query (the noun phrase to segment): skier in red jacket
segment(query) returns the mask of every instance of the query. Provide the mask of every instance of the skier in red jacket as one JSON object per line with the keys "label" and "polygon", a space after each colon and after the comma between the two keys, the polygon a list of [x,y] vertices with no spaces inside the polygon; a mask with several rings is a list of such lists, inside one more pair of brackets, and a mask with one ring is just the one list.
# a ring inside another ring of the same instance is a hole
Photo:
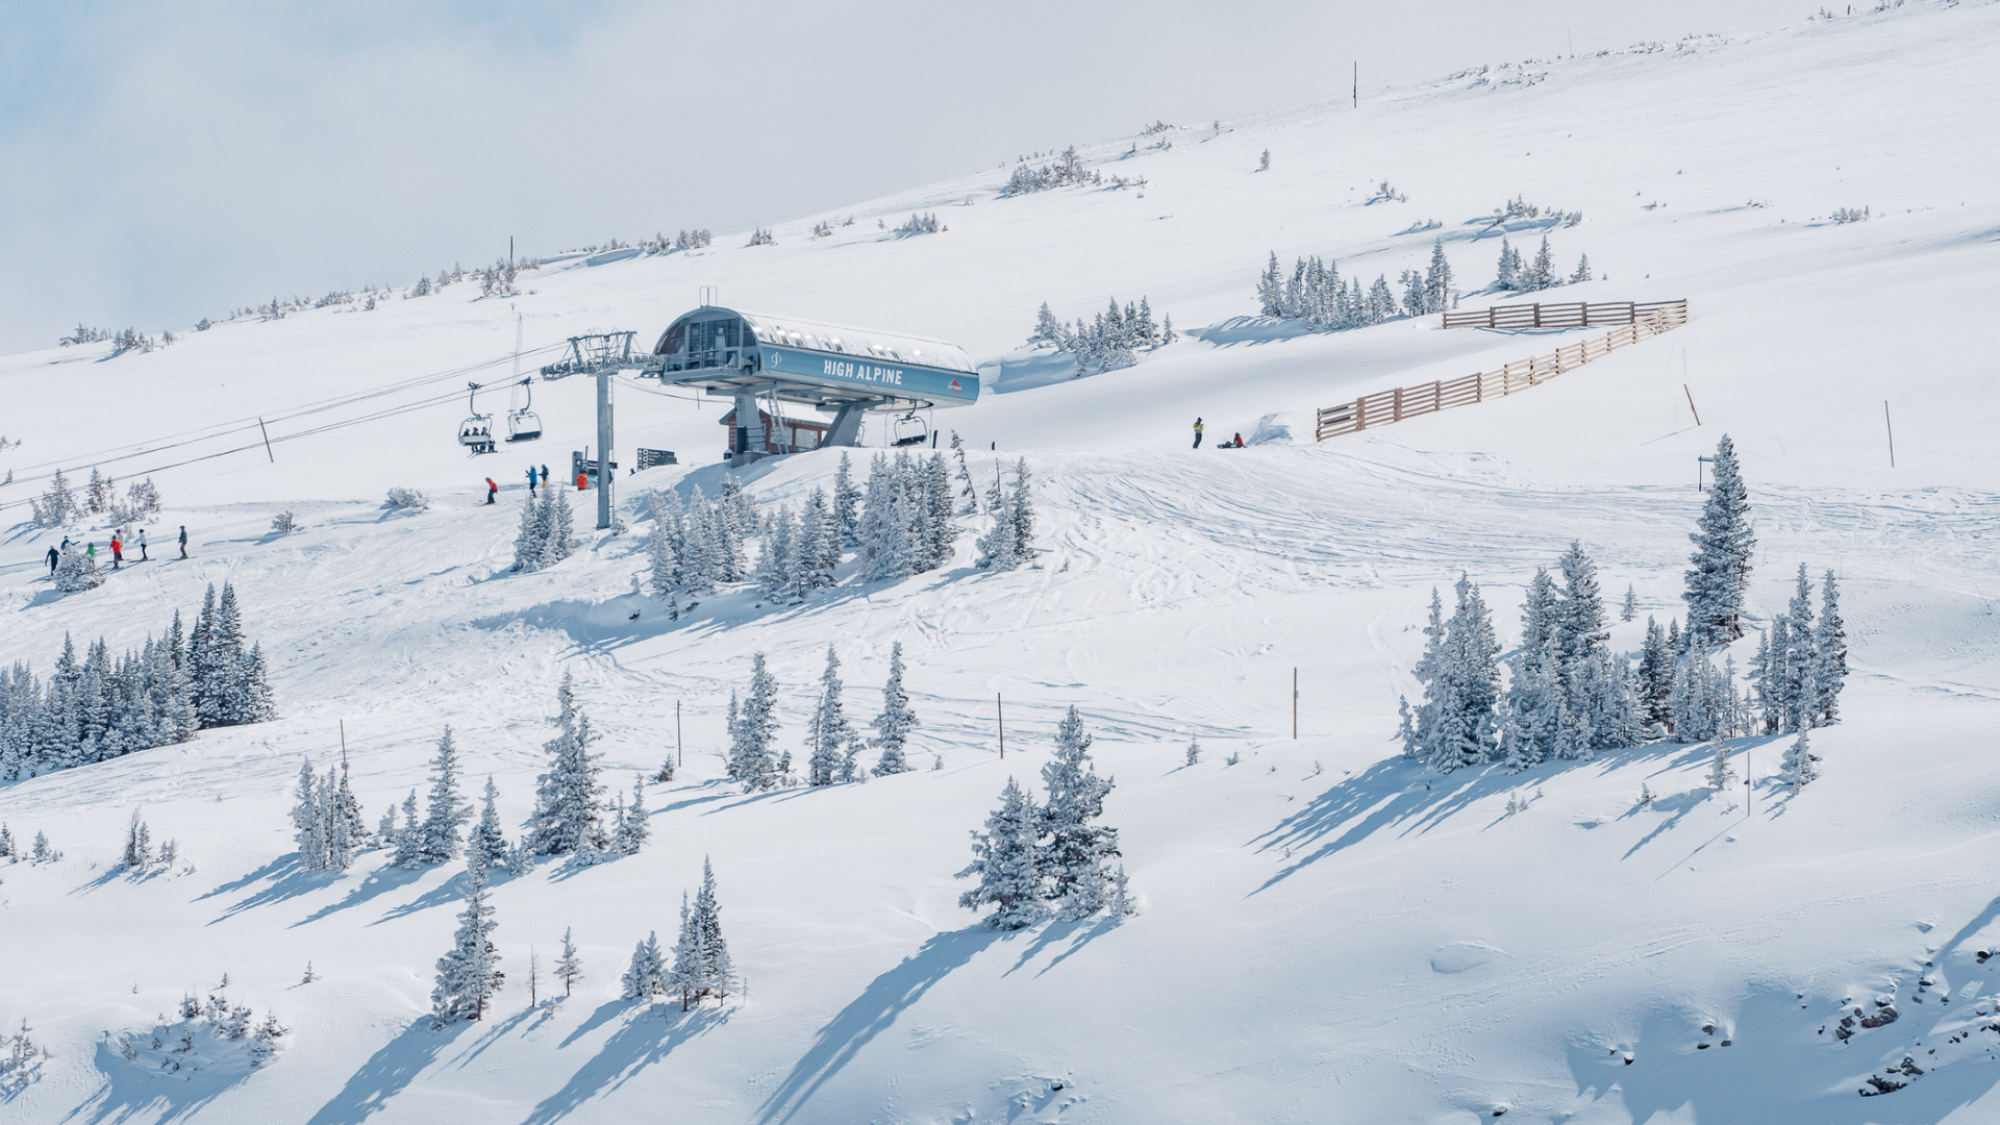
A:
{"label": "skier in red jacket", "polygon": [[497,483],[490,477],[485,479],[489,489],[488,496],[486,503],[490,506],[496,502],[498,487]]}

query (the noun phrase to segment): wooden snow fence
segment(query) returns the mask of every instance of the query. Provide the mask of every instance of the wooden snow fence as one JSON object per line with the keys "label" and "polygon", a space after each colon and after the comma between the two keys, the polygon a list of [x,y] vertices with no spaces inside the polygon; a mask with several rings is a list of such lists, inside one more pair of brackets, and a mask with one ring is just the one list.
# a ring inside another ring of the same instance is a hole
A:
{"label": "wooden snow fence", "polygon": [[[1668,302],[1511,306],[1474,312],[1445,314],[1447,327],[1576,327],[1609,323],[1625,309],[1623,325],[1606,335],[1560,348],[1551,353],[1509,363],[1499,370],[1376,392],[1317,412],[1316,437],[1318,441],[1455,407],[1481,402],[1490,397],[1504,397],[1544,382],[1564,372],[1605,357],[1615,351],[1684,325],[1689,315],[1686,300]],[[1477,318],[1473,325],[1456,318]]]}

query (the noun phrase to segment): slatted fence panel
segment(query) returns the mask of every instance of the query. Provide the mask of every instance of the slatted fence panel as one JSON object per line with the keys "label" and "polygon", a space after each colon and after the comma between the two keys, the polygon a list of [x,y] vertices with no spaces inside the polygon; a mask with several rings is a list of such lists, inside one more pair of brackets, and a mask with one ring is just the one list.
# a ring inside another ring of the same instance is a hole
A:
{"label": "slatted fence panel", "polygon": [[[1525,390],[1567,371],[1610,355],[1616,349],[1628,346],[1688,323],[1686,300],[1647,303],[1619,302],[1561,305],[1510,306],[1464,314],[1445,313],[1445,327],[1508,327],[1525,317],[1530,322],[1526,327],[1557,327],[1623,323],[1607,335],[1564,346],[1549,354],[1511,362],[1495,371],[1376,392],[1317,412],[1316,437],[1320,441],[1365,429]],[[1478,317],[1476,326],[1453,320],[1459,317]]]}

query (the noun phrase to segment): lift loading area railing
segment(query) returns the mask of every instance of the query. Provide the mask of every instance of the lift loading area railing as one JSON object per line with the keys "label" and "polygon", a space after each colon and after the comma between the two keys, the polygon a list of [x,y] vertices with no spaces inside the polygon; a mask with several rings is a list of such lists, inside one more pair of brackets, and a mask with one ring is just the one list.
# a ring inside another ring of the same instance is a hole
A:
{"label": "lift loading area railing", "polygon": [[[1376,392],[1317,412],[1316,439],[1320,441],[1366,429],[1521,391],[1631,345],[1686,324],[1689,314],[1686,300],[1668,302],[1517,306],[1445,315],[1448,327],[1502,325],[1523,315],[1536,322],[1515,327],[1583,327],[1607,323],[1616,311],[1606,311],[1606,320],[1598,320],[1598,310],[1630,310],[1630,319],[1607,335],[1562,347],[1551,353],[1509,363],[1499,370]],[[1573,319],[1551,324],[1552,314]],[[1453,318],[1476,317],[1474,325]]]}

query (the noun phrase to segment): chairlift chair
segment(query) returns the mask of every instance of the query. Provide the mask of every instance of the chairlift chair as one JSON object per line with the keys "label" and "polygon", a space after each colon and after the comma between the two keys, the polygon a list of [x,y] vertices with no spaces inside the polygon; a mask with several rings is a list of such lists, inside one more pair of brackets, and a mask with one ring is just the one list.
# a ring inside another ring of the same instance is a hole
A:
{"label": "chairlift chair", "polygon": [[913,410],[895,421],[892,445],[898,447],[917,445],[924,443],[929,440],[929,428],[925,421],[917,416],[917,411]]}
{"label": "chairlift chair", "polygon": [[521,409],[510,409],[507,419],[509,434],[507,439],[510,443],[537,440],[542,436],[542,423],[537,414],[532,411],[532,393],[531,380],[523,378],[518,385],[526,389],[527,401]]}
{"label": "chairlift chair", "polygon": [[478,413],[476,409],[476,391],[480,388],[477,383],[469,383],[469,409],[472,413],[459,427],[458,442],[473,454],[497,452],[497,447],[492,434],[492,415]]}

